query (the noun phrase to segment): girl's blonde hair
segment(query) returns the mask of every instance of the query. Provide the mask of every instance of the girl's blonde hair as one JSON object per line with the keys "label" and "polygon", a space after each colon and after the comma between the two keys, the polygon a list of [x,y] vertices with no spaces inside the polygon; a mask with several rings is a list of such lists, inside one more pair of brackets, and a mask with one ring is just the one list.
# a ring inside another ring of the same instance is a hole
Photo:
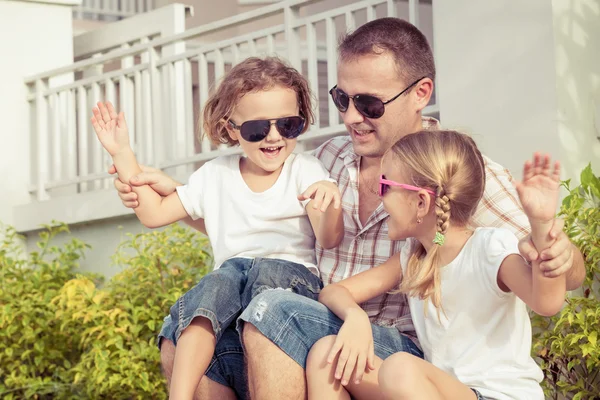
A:
{"label": "girl's blonde hair", "polygon": [[[412,184],[418,187],[430,189],[435,192],[435,210],[437,217],[437,232],[445,236],[450,224],[467,227],[483,195],[485,184],[485,165],[482,155],[471,137],[454,131],[422,131],[417,133],[407,135],[398,141],[390,150],[390,155],[404,175],[412,178]],[[417,296],[426,301],[430,300],[439,310],[441,301],[439,244],[434,244],[428,253],[420,243],[411,256],[399,290],[411,296]]]}
{"label": "girl's blonde hair", "polygon": [[238,141],[231,139],[227,131],[226,126],[228,120],[239,100],[248,93],[271,89],[278,86],[291,89],[296,92],[301,117],[305,119],[303,134],[314,121],[314,117],[312,108],[311,93],[307,80],[295,69],[276,57],[269,57],[263,58],[251,57],[234,66],[224,77],[216,90],[207,101],[203,113],[203,122],[204,132],[214,144],[227,144],[232,146],[238,144]]}

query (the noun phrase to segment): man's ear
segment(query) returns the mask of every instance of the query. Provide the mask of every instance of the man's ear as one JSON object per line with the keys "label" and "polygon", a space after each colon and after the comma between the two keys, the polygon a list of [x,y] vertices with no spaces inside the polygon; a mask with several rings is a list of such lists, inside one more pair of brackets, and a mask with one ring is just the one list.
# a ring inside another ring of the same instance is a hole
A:
{"label": "man's ear", "polygon": [[433,93],[434,83],[429,77],[424,78],[418,83],[413,91],[416,98],[418,112],[419,111],[423,110],[429,103],[431,97]]}

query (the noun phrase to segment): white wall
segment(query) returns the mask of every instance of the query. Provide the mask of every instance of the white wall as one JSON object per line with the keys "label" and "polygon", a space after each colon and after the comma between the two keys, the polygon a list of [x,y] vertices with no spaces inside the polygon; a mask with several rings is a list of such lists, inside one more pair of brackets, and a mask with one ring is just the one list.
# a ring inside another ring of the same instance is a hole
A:
{"label": "white wall", "polygon": [[435,54],[437,64],[440,116],[444,127],[462,130],[473,135],[485,154],[520,176],[523,162],[536,150],[545,151],[555,155],[560,154],[557,119],[557,92],[555,82],[554,44],[552,18],[552,4],[546,0],[529,0],[523,3],[512,0],[499,0],[492,2],[469,0],[442,1],[434,0],[433,7]]}
{"label": "white wall", "polygon": [[600,175],[600,4],[600,0],[552,0],[553,10],[556,71],[556,85],[558,104],[558,130],[559,142],[563,150],[562,160],[566,176],[578,177],[581,170],[591,161],[594,172]]}
{"label": "white wall", "polygon": [[[69,226],[72,235],[62,234],[53,242],[57,245],[61,245],[68,241],[73,237],[82,240],[93,247],[85,251],[86,257],[80,263],[82,272],[86,271],[100,273],[108,279],[122,270],[119,267],[112,264],[111,258],[116,251],[119,244],[127,239],[126,233],[136,234],[150,231],[139,223],[134,214],[87,223],[79,224]],[[27,234],[27,248],[31,250],[36,248],[35,243],[39,240],[38,231],[34,231]]]}
{"label": "white wall", "polygon": [[69,4],[77,4],[79,1],[37,3],[24,1],[0,1],[0,80],[1,95],[0,100],[0,118],[2,125],[0,132],[0,159],[3,193],[0,203],[0,221],[6,224],[12,224],[13,205],[30,202],[27,189],[30,179],[30,158],[28,101],[26,101],[27,89],[24,83],[25,77],[37,74],[72,62],[72,41],[71,8]]}
{"label": "white wall", "polygon": [[521,2],[514,0],[500,0],[492,2],[470,0],[438,1],[433,2],[435,53],[438,71],[438,85],[442,124],[447,128],[461,129],[474,135],[484,153],[511,170],[519,178],[523,162],[535,151],[548,152],[563,162],[563,178],[574,178],[590,160],[598,172],[600,166],[600,142],[595,137],[593,100],[597,107],[600,103],[600,1],[532,0]]}

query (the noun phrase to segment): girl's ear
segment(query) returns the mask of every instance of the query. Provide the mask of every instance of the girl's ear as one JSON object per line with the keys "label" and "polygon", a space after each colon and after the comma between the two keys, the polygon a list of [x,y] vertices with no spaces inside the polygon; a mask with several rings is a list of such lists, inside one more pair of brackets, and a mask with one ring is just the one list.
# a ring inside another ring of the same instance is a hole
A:
{"label": "girl's ear", "polygon": [[432,199],[430,195],[426,190],[420,190],[416,193],[418,194],[417,213],[417,217],[424,218],[428,214],[433,203]]}

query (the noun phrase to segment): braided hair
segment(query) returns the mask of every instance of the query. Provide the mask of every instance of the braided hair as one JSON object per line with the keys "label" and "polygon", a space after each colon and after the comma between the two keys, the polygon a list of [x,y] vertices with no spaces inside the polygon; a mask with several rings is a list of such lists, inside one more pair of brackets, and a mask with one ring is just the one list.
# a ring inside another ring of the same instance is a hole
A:
{"label": "braided hair", "polygon": [[438,249],[443,243],[443,238],[451,224],[455,226],[468,226],[471,219],[483,194],[485,183],[485,164],[482,156],[472,138],[456,131],[422,131],[402,137],[392,148],[390,152],[398,167],[402,169],[404,176],[412,176],[412,182],[407,182],[418,187],[429,189],[435,192],[436,236],[442,240],[436,240],[428,253],[420,243],[413,251],[400,287],[400,291],[433,303],[438,310],[438,318],[441,301],[440,278],[441,262]]}

